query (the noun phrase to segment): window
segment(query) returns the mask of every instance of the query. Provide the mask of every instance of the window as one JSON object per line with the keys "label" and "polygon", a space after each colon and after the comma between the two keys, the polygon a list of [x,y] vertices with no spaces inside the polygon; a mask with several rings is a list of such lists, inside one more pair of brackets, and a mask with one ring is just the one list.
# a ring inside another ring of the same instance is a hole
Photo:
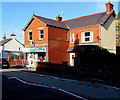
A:
{"label": "window", "polygon": [[38,28],[38,30],[39,40],[43,40],[44,38],[44,32],[43,27],[42,27]]}
{"label": "window", "polygon": [[28,38],[30,40],[32,40],[32,32],[29,32],[28,35],[29,35]]}
{"label": "window", "polygon": [[68,32],[66,32],[66,41],[68,41]]}
{"label": "window", "polygon": [[73,43],[74,43],[74,33],[71,33],[70,36],[70,42]]}
{"label": "window", "polygon": [[93,42],[93,32],[91,31],[85,31],[87,32],[82,32],[81,37],[81,42]]}

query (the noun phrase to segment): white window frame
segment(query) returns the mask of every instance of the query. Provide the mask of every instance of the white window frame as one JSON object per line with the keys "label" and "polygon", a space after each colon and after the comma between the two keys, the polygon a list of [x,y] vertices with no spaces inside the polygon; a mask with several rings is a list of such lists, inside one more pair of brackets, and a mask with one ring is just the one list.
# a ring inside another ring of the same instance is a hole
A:
{"label": "white window frame", "polygon": [[[74,33],[72,33],[74,32],[70,33],[70,43],[74,43]],[[73,35],[73,36],[72,37],[72,35]]]}
{"label": "white window frame", "polygon": [[[28,30],[28,40],[31,41],[33,39],[30,39],[30,32],[32,32],[32,28],[31,30]],[[33,37],[32,36],[32,38],[33,38]]]}
{"label": "white window frame", "polygon": [[[83,31],[85,32],[81,32],[81,43],[85,43],[94,42],[94,40],[93,31]],[[85,36],[85,34],[86,32],[90,32],[90,36]],[[87,38],[91,39],[89,41],[85,41],[86,37]]]}
{"label": "white window frame", "polygon": [[[43,40],[44,38],[44,28],[43,27],[39,27],[38,30],[38,38],[39,40]],[[40,33],[41,30],[43,30],[43,33]],[[41,35],[43,35],[43,38],[41,38]]]}

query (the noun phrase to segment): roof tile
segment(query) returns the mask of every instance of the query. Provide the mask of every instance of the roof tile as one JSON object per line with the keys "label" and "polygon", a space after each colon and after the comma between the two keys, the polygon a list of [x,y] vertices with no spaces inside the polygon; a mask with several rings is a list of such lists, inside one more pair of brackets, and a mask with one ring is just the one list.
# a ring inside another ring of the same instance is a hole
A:
{"label": "roof tile", "polygon": [[51,19],[46,18],[39,16],[34,15],[36,18],[40,20],[46,24],[50,26],[53,26],[61,28],[68,29],[68,27],[64,24],[66,23],[56,21]]}
{"label": "roof tile", "polygon": [[4,45],[5,44],[11,40],[13,40],[11,38],[9,39],[7,39],[3,41],[4,40],[0,41],[0,46]]}
{"label": "roof tile", "polygon": [[101,12],[103,13],[99,13],[85,16],[76,18],[74,19],[63,21],[66,25],[69,25],[67,26],[71,29],[75,28],[79,28],[89,26],[100,24],[104,24],[104,23],[109,17],[113,12],[112,12],[108,14],[105,13],[107,12]]}

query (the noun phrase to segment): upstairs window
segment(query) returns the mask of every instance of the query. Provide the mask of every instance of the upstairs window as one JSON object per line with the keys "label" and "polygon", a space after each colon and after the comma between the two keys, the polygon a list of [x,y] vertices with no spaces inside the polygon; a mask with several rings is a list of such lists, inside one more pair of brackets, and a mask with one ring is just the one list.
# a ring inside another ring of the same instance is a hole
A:
{"label": "upstairs window", "polygon": [[93,42],[93,32],[91,31],[85,31],[87,32],[82,32],[81,35],[81,42]]}
{"label": "upstairs window", "polygon": [[74,43],[74,33],[71,33],[70,36],[70,42],[73,43]]}
{"label": "upstairs window", "polygon": [[44,38],[44,32],[43,27],[39,27],[41,28],[38,28],[38,34],[39,36],[38,35],[39,40],[43,40]]}
{"label": "upstairs window", "polygon": [[31,31],[29,32],[28,33],[28,40],[32,40],[32,31]]}
{"label": "upstairs window", "polygon": [[66,32],[66,41],[68,41],[68,32]]}

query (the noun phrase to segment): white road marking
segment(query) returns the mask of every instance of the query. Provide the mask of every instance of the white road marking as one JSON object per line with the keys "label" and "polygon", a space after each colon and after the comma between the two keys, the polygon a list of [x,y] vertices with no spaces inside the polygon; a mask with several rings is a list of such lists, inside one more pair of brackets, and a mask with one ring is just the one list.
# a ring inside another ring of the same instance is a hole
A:
{"label": "white road marking", "polygon": [[[86,83],[85,84],[87,83],[88,84],[98,85],[104,87],[111,88],[116,90],[120,90],[120,88],[113,86],[105,85],[103,84],[90,82],[86,81],[82,81],[70,79],[61,78],[49,75],[45,75],[34,73],[29,73],[31,74],[40,76],[49,77],[55,79],[67,81],[74,82]],[[23,73],[27,73],[29,72],[25,72]]]}
{"label": "white road marking", "polygon": [[55,87],[53,87],[45,85],[38,84],[32,83],[27,82],[16,77],[10,77],[7,79],[15,79],[25,84],[36,86],[38,86],[52,89],[58,90],[73,96],[80,99],[87,100],[89,100],[85,98],[75,94],[62,89]]}
{"label": "white road marking", "polygon": [[[82,81],[70,79],[61,78],[53,76],[48,75],[44,75],[40,74],[39,76],[43,76],[46,77],[44,76],[49,77],[55,79],[67,81],[73,82],[77,82],[90,84],[97,85],[104,87],[111,88],[116,90],[120,90],[120,88],[113,86],[106,85],[98,83],[94,83],[86,81]],[[31,74],[37,75],[39,74],[33,73]],[[29,73],[27,72],[26,72],[24,73]]]}

